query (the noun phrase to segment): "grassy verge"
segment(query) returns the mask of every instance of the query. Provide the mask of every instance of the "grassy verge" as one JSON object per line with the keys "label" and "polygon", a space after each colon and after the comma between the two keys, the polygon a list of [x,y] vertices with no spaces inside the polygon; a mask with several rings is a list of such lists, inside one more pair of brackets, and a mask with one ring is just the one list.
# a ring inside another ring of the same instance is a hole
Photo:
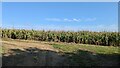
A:
{"label": "grassy verge", "polygon": [[2,53],[2,47],[0,45],[0,53]]}
{"label": "grassy verge", "polygon": [[0,56],[1,56],[3,52],[2,47],[1,45],[0,47]]}
{"label": "grassy verge", "polygon": [[120,54],[119,50],[120,48],[119,47],[107,46],[99,46],[93,45],[79,44],[74,45],[72,44],[73,45],[69,44],[51,44],[53,47],[58,49],[64,52],[72,52],[76,51],[80,49],[81,50],[89,51],[100,54],[114,54],[112,53]]}
{"label": "grassy verge", "polygon": [[118,58],[120,55],[119,49],[120,49],[119,47],[102,46],[91,45],[87,45],[81,44],[82,45],[78,44],[74,45],[68,44],[51,44],[53,47],[59,50],[66,55],[67,55],[68,61],[69,64],[72,65],[91,66],[115,66],[113,65],[117,66],[119,61],[118,62]]}

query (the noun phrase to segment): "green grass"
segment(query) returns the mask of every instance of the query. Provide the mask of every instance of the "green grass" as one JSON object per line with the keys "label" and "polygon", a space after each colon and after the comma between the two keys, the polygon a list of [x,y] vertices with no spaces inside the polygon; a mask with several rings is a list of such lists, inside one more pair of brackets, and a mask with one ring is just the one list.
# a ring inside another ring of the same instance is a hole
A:
{"label": "green grass", "polygon": [[57,44],[53,44],[53,47],[60,50],[60,51],[67,52],[73,52],[77,50],[79,49],[77,47],[79,46],[68,46],[70,45],[66,46],[68,45]]}
{"label": "green grass", "polygon": [[57,49],[63,53],[67,56],[69,65],[73,65],[77,66],[75,65],[86,66],[112,66],[116,65],[114,66],[118,65],[118,58],[120,55],[119,49],[120,49],[119,47],[107,46],[98,46],[94,45],[78,44],[54,44],[56,43],[50,45],[54,46],[53,47]]}
{"label": "green grass", "polygon": [[58,49],[64,52],[73,52],[81,49],[84,50],[90,51],[93,52],[100,54],[114,54],[112,53],[120,54],[119,50],[120,48],[119,47],[107,46],[101,46],[97,45],[99,46],[94,45],[80,44],[74,44],[76,45],[70,44],[51,44],[54,48]]}
{"label": "green grass", "polygon": [[2,46],[0,46],[0,55],[3,53]]}

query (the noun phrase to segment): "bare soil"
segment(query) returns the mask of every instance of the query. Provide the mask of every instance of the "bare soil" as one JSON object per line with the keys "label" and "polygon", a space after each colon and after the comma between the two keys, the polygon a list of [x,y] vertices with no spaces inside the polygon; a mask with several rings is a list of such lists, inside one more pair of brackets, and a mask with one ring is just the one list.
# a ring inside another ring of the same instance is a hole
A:
{"label": "bare soil", "polygon": [[58,53],[59,51],[55,49],[51,46],[46,44],[40,43],[35,43],[31,42],[27,43],[28,42],[13,41],[2,41],[3,47],[3,52],[4,50],[3,55],[3,66],[55,66],[64,65],[63,63],[65,58],[63,57]]}

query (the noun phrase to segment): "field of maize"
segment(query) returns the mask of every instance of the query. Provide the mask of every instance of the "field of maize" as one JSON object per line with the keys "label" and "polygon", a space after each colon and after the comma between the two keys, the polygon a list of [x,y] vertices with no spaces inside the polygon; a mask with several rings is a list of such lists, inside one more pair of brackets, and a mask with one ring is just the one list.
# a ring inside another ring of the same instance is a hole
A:
{"label": "field of maize", "polygon": [[82,31],[75,32],[71,31],[52,31],[36,30],[32,30],[16,29],[2,29],[1,31],[2,33],[2,37],[0,38],[5,38],[18,39],[33,40],[42,41],[46,41],[61,42],[74,43],[89,44],[99,45],[108,46],[120,46],[119,42],[120,38],[120,33],[116,32],[98,32]]}

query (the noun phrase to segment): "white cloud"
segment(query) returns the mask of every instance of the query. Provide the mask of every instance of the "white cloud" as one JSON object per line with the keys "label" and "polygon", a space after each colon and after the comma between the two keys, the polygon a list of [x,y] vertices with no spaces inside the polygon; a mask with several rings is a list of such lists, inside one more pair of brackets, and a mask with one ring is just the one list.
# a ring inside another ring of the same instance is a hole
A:
{"label": "white cloud", "polygon": [[76,18],[70,18],[72,19],[68,18],[61,19],[59,18],[47,18],[44,20],[51,21],[55,21],[68,22],[84,22],[95,21],[97,19],[95,18],[88,18],[84,19]]}
{"label": "white cloud", "polygon": [[63,21],[71,22],[73,20],[68,19],[64,18],[66,19],[63,19]]}
{"label": "white cloud", "polygon": [[70,19],[64,18],[66,19],[62,19],[65,21],[70,22],[81,22],[81,19],[75,19],[77,18]]}
{"label": "white cloud", "polygon": [[75,19],[74,17],[73,21],[79,22],[83,21],[80,19]]}
{"label": "white cloud", "polygon": [[58,18],[47,18],[44,20],[51,21],[62,21]]}

